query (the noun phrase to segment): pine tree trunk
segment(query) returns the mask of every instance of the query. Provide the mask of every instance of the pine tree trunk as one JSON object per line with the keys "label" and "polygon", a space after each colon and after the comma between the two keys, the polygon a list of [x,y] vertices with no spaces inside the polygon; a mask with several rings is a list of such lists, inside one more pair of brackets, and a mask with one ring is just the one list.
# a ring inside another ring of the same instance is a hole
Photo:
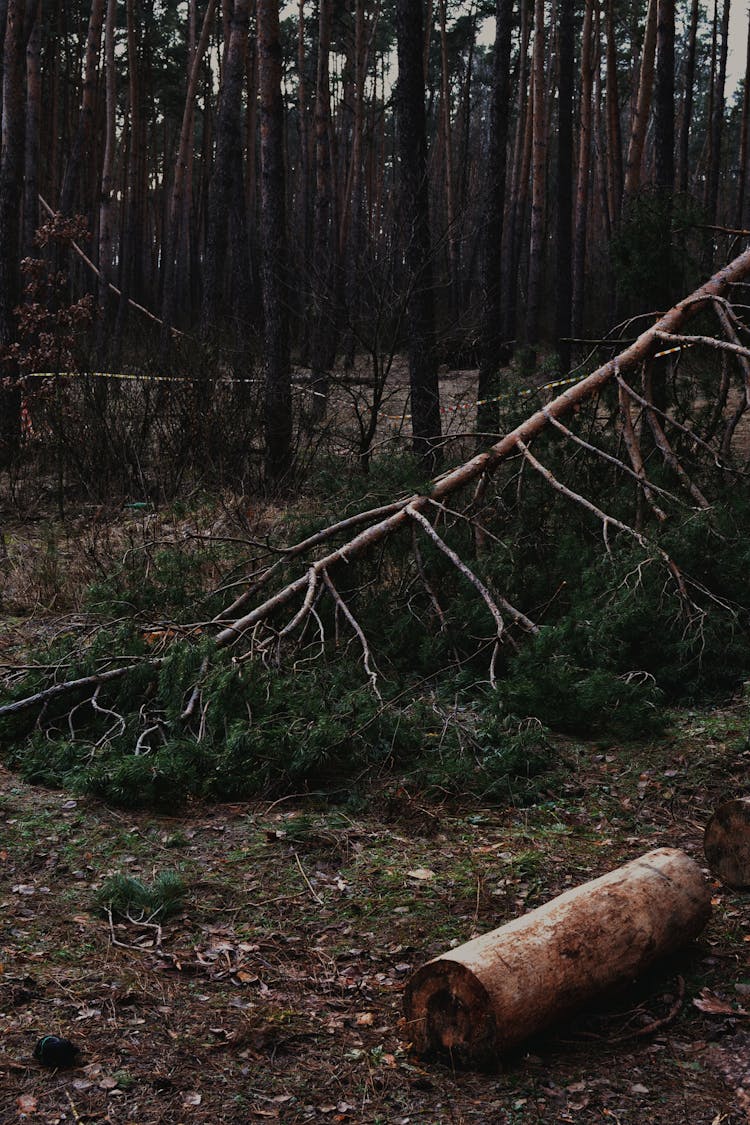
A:
{"label": "pine tree trunk", "polygon": [[575,210],[572,295],[572,330],[574,338],[580,336],[582,331],[584,308],[586,242],[591,167],[592,100],[593,82],[593,0],[586,0],[583,28],[581,65],[581,96],[580,129]]}
{"label": "pine tree trunk", "polygon": [[748,33],[746,45],[746,66],[744,79],[743,98],[740,131],[740,158],[736,223],[741,228],[746,228],[748,219],[748,181],[750,154],[750,14],[748,20]]}
{"label": "pine tree trunk", "polygon": [[334,241],[331,124],[329,61],[333,15],[332,0],[320,0],[319,15],[318,58],[315,109],[315,189],[312,283],[313,327],[311,343],[311,365],[313,400],[313,417],[319,420],[325,415],[328,392],[328,379],[335,355],[336,335],[336,313],[334,295]]}
{"label": "pine tree trunk", "polygon": [[83,89],[78,124],[66,169],[60,199],[60,210],[65,215],[70,214],[77,204],[76,193],[78,189],[83,161],[91,142],[97,90],[97,74],[104,14],[105,0],[92,0],[87,37]]}
{"label": "pine tree trunk", "polygon": [[163,256],[162,336],[161,345],[163,353],[168,347],[171,329],[174,323],[178,290],[183,288],[178,266],[178,249],[182,240],[187,216],[187,196],[194,140],[194,118],[195,102],[202,62],[207,49],[215,12],[216,0],[208,0],[199,40],[190,54],[190,66],[177,155],[175,165],[167,232]]}
{"label": "pine tree trunk", "polygon": [[719,216],[719,187],[721,175],[722,140],[725,105],[725,92],[729,31],[730,0],[724,0],[723,4],[721,26],[721,42],[719,50],[717,75],[712,97],[712,110],[710,122],[710,162],[708,168],[707,210],[709,223],[717,223]]}
{"label": "pine tree trunk", "polygon": [[636,194],[640,187],[642,159],[653,89],[655,59],[657,0],[649,0],[641,58],[640,72],[636,102],[632,118],[625,175],[624,201]]}
{"label": "pine tree trunk", "polygon": [[16,454],[20,437],[20,390],[14,379],[17,373],[17,362],[5,352],[16,341],[16,321],[15,310],[21,299],[19,244],[23,190],[25,113],[25,46],[23,34],[24,6],[22,0],[8,0],[3,56],[2,111],[2,141],[0,147],[0,372],[9,382],[0,381],[0,465],[7,465]]}
{"label": "pine tree trunk", "polygon": [[558,47],[559,66],[557,172],[557,228],[556,233],[557,251],[556,274],[556,326],[557,348],[562,373],[566,373],[571,365],[571,345],[569,340],[572,324],[572,237],[573,233],[572,214],[573,197],[572,188],[573,164],[573,104],[575,79],[574,0],[559,0],[559,24]]}
{"label": "pine tree trunk", "polygon": [[544,0],[535,0],[534,23],[533,82],[532,196],[525,340],[529,353],[525,358],[530,367],[534,368],[536,360],[535,349],[538,337],[544,227],[547,145],[545,104],[544,66],[545,44],[544,13]]}
{"label": "pine tree trunk", "polygon": [[678,189],[681,193],[687,192],[689,179],[689,147],[693,108],[697,36],[699,13],[699,0],[691,0],[691,8],[685,64],[685,80],[682,117],[679,141],[679,156]]}
{"label": "pine tree trunk", "polygon": [[492,95],[485,189],[482,268],[482,307],[481,352],[479,373],[477,427],[480,442],[490,433],[496,433],[499,423],[499,409],[497,401],[500,368],[505,358],[502,333],[502,252],[509,124],[510,58],[513,0],[496,0]]}
{"label": "pine tree trunk", "polygon": [[26,82],[25,159],[22,252],[23,257],[33,256],[36,231],[39,223],[39,159],[42,98],[41,65],[41,43],[42,39],[41,0],[35,0],[33,26],[30,31],[26,53]]}
{"label": "pine tree trunk", "polygon": [[498,1066],[501,1056],[531,1036],[582,1007],[615,986],[628,984],[655,961],[679,949],[699,934],[711,915],[710,888],[698,864],[680,850],[664,848],[649,853],[609,873],[566,892],[542,906],[427,963],[409,980],[403,1001],[409,1036],[418,1055],[443,1057],[453,1065],[488,1068]]}
{"label": "pine tree trunk", "polygon": [[[237,157],[241,152],[241,106],[249,23],[249,0],[234,0],[223,66],[216,131],[216,149],[208,196],[208,222],[204,261],[201,326],[204,336],[218,332],[226,318],[227,302],[225,292],[229,246],[229,230],[230,208],[237,195]],[[239,244],[232,247],[234,255],[242,257],[242,248]],[[244,207],[244,189],[238,193]]]}
{"label": "pine tree trunk", "polygon": [[432,275],[432,252],[429,215],[429,189],[426,146],[426,128],[423,77],[423,33],[421,5],[409,0],[396,0],[396,19],[399,74],[396,94],[396,105],[400,172],[399,195],[408,291],[406,310],[407,316],[413,444],[415,453],[431,467],[437,463],[437,449],[441,431],[438,383],[434,341],[434,301]]}
{"label": "pine tree trunk", "polygon": [[284,147],[284,112],[281,87],[282,57],[279,22],[279,0],[257,0],[256,10],[259,71],[261,157],[261,220],[264,335],[266,467],[269,481],[277,483],[289,473],[292,463],[292,434],[291,383],[287,299],[288,288],[287,265]]}
{"label": "pine tree trunk", "polygon": [[97,350],[102,358],[108,333],[107,328],[109,301],[109,285],[113,260],[112,197],[114,186],[114,164],[116,140],[116,71],[115,48],[115,25],[117,10],[116,0],[108,0],[106,12],[104,65],[105,69],[105,144],[102,168],[99,214],[98,251],[98,265],[100,273],[98,287],[98,305]]}
{"label": "pine tree trunk", "polygon": [[606,98],[607,120],[607,192],[611,224],[615,227],[619,224],[624,177],[617,66],[617,51],[614,6],[613,0],[606,0],[607,37],[606,46]]}

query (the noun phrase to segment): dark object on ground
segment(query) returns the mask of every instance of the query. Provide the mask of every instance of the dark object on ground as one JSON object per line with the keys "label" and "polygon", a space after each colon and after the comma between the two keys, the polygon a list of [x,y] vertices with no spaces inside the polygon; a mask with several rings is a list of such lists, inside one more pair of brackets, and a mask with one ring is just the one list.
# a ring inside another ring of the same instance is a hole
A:
{"label": "dark object on ground", "polygon": [[48,1035],[41,1038],[37,1043],[34,1050],[34,1057],[44,1066],[52,1068],[65,1068],[75,1066],[81,1050],[69,1040],[53,1035]]}
{"label": "dark object on ground", "polygon": [[750,798],[745,797],[726,801],[718,807],[709,821],[704,834],[704,850],[707,861],[711,869],[725,885],[735,888],[750,888]]}
{"label": "dark object on ground", "polygon": [[503,1053],[615,985],[626,984],[659,958],[690,941],[702,930],[710,915],[710,890],[698,864],[681,851],[661,848],[563,894],[535,910],[430,961],[412,976],[405,994],[406,1035],[420,1055],[441,1057],[458,1066],[494,1067]]}

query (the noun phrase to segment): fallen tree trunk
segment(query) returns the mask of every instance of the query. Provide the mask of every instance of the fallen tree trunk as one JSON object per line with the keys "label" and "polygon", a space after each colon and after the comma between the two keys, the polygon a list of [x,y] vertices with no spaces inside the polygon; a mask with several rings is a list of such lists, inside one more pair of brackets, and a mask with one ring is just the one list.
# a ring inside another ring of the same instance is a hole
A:
{"label": "fallen tree trunk", "polygon": [[719,806],[709,821],[704,833],[704,850],[707,861],[711,869],[725,885],[735,888],[750,888],[750,798],[746,797],[727,801]]}
{"label": "fallen tree trunk", "polygon": [[[662,343],[663,335],[676,333],[701,309],[726,295],[731,287],[750,275],[750,248],[719,271],[701,287],[678,303],[618,355],[578,383],[566,389],[548,404],[535,412],[490,448],[457,467],[435,478],[429,494],[407,497],[386,516],[315,562],[313,566],[317,576],[341,563],[348,563],[362,556],[395,532],[409,525],[415,512],[423,512],[432,503],[442,501],[461,488],[490,473],[509,457],[520,451],[519,442],[527,443],[550,423],[599,393],[607,383],[648,359]],[[215,636],[219,648],[228,645],[307,591],[311,580],[311,574],[307,571],[244,614],[230,622],[228,610],[218,616],[224,627]],[[245,600],[238,598],[235,607]]]}
{"label": "fallen tree trunk", "polygon": [[496,1064],[502,1054],[611,987],[628,982],[653,962],[695,938],[710,916],[710,891],[698,864],[680,850],[659,848],[599,878],[571,890],[526,915],[428,962],[411,977],[405,995],[406,1033],[419,1055],[444,1057],[454,1065],[486,1068]]}

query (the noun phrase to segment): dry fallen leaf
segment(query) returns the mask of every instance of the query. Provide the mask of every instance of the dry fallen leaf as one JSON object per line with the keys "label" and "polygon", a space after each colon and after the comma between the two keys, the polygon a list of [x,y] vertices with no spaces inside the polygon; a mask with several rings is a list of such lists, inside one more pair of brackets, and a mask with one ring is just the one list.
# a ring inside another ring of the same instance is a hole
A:
{"label": "dry fallen leaf", "polygon": [[729,1002],[723,1000],[717,996],[705,987],[701,992],[699,997],[693,1000],[693,1005],[700,1010],[710,1015],[725,1016],[743,1017],[749,1014],[745,1009],[733,1007]]}
{"label": "dry fallen leaf", "polygon": [[197,1106],[201,1104],[202,1100],[202,1095],[197,1092],[188,1092],[183,1095],[182,1102],[184,1106]]}
{"label": "dry fallen leaf", "polygon": [[19,1112],[26,1114],[32,1114],[36,1112],[37,1106],[37,1099],[31,1095],[22,1095],[16,1099]]}
{"label": "dry fallen leaf", "polygon": [[429,881],[435,877],[435,872],[426,868],[418,868],[408,872],[408,877],[421,881]]}

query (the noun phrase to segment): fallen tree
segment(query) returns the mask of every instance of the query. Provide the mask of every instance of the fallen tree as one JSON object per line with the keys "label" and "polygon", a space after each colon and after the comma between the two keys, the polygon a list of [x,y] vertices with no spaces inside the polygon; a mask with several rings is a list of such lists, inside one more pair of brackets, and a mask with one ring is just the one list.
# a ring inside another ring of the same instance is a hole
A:
{"label": "fallen tree", "polygon": [[694,939],[704,927],[711,913],[710,888],[696,862],[679,850],[664,848],[649,853],[601,877],[570,890],[533,911],[436,958],[420,968],[408,982],[404,999],[405,1033],[418,1055],[439,1057],[453,1065],[485,1068],[494,1066],[513,1047],[616,986],[629,983],[647,967]]}
{"label": "fallen tree", "polygon": [[[549,610],[564,587],[575,588],[570,575],[553,570],[530,592],[521,581],[541,550],[531,542],[521,563],[494,566],[508,540],[558,509],[566,512],[549,531],[548,557],[555,558],[559,538],[576,520],[586,528],[587,544],[612,566],[606,581],[617,590],[643,586],[648,574],[664,575],[653,604],[677,617],[676,634],[696,636],[697,662],[701,661],[704,625],[714,610],[733,628],[747,629],[747,611],[733,603],[734,591],[717,591],[705,573],[712,553],[694,542],[686,564],[669,530],[681,520],[689,537],[710,526],[716,543],[728,542],[714,498],[744,476],[747,462],[746,420],[750,396],[750,333],[730,298],[750,272],[749,250],[660,318],[624,350],[531,413],[519,418],[522,399],[508,400],[515,411],[506,434],[490,448],[435,478],[429,487],[334,520],[286,547],[270,547],[252,573],[230,585],[241,592],[227,605],[215,600],[209,614],[176,624],[164,612],[157,627],[138,619],[135,634],[164,640],[113,654],[112,646],[100,646],[92,660],[65,659],[36,676],[26,692],[15,683],[12,698],[0,706],[0,720],[38,713],[40,732],[53,716],[57,731],[78,745],[84,716],[100,723],[87,751],[94,767],[110,742],[143,759],[177,743],[205,746],[212,734],[217,747],[226,742],[228,721],[216,700],[217,675],[225,692],[228,677],[242,678],[245,691],[253,668],[277,669],[304,653],[307,666],[345,641],[359,648],[365,675],[377,703],[385,693],[379,667],[383,646],[372,643],[386,615],[378,601],[393,594],[379,561],[387,556],[411,567],[410,583],[419,588],[423,611],[456,668],[467,663],[466,650],[456,651],[457,629],[472,637],[491,686],[501,683],[512,655],[537,646],[530,680],[559,666]],[[654,392],[654,365],[670,364],[674,391],[681,364],[693,366],[684,402],[675,393],[667,406]],[[562,704],[574,696],[580,729],[609,706],[595,703],[580,708],[580,678],[574,661],[560,688]],[[633,696],[655,678],[640,662],[606,671]],[[518,692],[503,712],[523,716],[538,715],[534,702]],[[503,497],[529,495],[533,485],[536,507],[530,518]],[[149,686],[145,702],[122,702],[125,682]],[[699,334],[687,335],[690,320],[700,315]],[[365,612],[366,591],[387,589],[380,597],[373,595]],[[109,693],[118,693],[125,712],[112,705]],[[646,622],[648,638],[661,635],[652,622]],[[414,596],[408,595],[402,613],[409,614]],[[73,699],[69,714],[64,713],[66,694]],[[328,740],[345,744],[345,731]],[[348,724],[358,732],[363,726],[355,717]],[[590,525],[601,529],[600,548]],[[460,596],[463,608],[449,621]],[[578,568],[577,545],[570,556]]]}

